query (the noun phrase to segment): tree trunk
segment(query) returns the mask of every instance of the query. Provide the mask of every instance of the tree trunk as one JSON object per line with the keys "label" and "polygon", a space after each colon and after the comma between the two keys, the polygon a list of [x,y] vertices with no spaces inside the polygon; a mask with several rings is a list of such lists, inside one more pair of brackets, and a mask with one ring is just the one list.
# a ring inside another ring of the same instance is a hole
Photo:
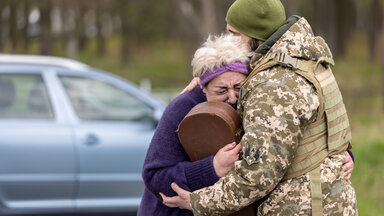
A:
{"label": "tree trunk", "polygon": [[[172,0],[172,10],[175,11],[175,18],[177,21],[179,33],[184,40],[182,44],[184,46],[185,54],[188,58],[188,63],[190,62],[197,47],[206,33],[202,26],[203,20],[196,12],[193,7],[190,1],[186,0]],[[188,71],[187,73],[189,76],[190,74]]]}
{"label": "tree trunk", "polygon": [[105,54],[106,50],[106,40],[103,34],[103,30],[102,32],[103,26],[103,19],[102,21],[103,15],[103,9],[104,9],[106,5],[105,5],[103,0],[98,0],[96,5],[96,9],[97,35],[97,51],[99,56],[103,56]]}
{"label": "tree trunk", "polygon": [[30,39],[28,34],[29,22],[28,18],[30,9],[30,2],[25,0],[24,5],[24,24],[22,31],[23,41],[24,41],[23,48],[24,52],[28,52],[29,47],[30,43]]}
{"label": "tree trunk", "polygon": [[376,52],[377,50],[376,45],[377,47],[377,40],[378,22],[378,16],[379,10],[378,12],[379,4],[379,0],[374,0],[372,1],[371,12],[372,14],[371,19],[369,33],[369,58],[372,63],[375,59]]}
{"label": "tree trunk", "polygon": [[[382,15],[382,30],[381,28],[382,32],[381,35],[382,39],[381,48],[381,58],[380,63],[381,61],[381,65],[382,75],[381,73],[382,81],[382,108],[384,112],[384,15]],[[382,3],[382,11],[384,14],[384,3]]]}
{"label": "tree trunk", "polygon": [[318,34],[324,37],[329,47],[333,53],[337,53],[336,50],[336,45],[337,41],[336,37],[335,10],[335,1],[333,0],[315,0],[315,5],[314,3],[315,11],[315,28],[316,34]]}
{"label": "tree trunk", "polygon": [[76,33],[78,41],[78,49],[82,51],[86,50],[88,42],[88,39],[85,33],[85,28],[84,15],[86,14],[87,10],[87,4],[89,4],[93,2],[81,0],[83,1],[78,1],[77,4],[79,4],[79,13],[77,17],[76,28]]}
{"label": "tree trunk", "polygon": [[121,44],[122,42],[121,49],[121,54],[120,58],[122,63],[127,64],[130,60],[130,46],[132,38],[130,37],[131,29],[130,21],[130,17],[128,14],[129,8],[129,4],[130,2],[125,0],[121,0],[118,8],[117,9],[118,12],[121,20]]}
{"label": "tree trunk", "polygon": [[56,3],[60,9],[60,13],[61,19],[60,17],[62,24],[62,31],[60,35],[59,34],[60,46],[64,49],[66,49],[67,39],[68,41],[67,29],[65,25],[66,25],[66,14],[68,9],[67,2],[63,1],[59,1],[61,2],[56,2]]}
{"label": "tree trunk", "polygon": [[215,2],[216,14],[216,18],[218,25],[219,32],[225,32],[226,30],[226,24],[227,24],[225,20],[226,15],[229,8],[233,3],[236,0],[226,0],[224,1],[220,0],[216,0]]}
{"label": "tree trunk", "polygon": [[194,10],[194,5],[188,0],[173,0],[172,3],[175,9],[178,13],[178,20],[181,25],[180,27],[182,27],[182,31],[187,32],[188,32],[189,35],[194,36],[193,32],[196,32],[200,37],[204,37],[206,33],[206,30],[202,27],[203,23],[203,20],[199,14],[198,15],[195,9]]}
{"label": "tree trunk", "polygon": [[[4,26],[5,22],[3,20],[3,16],[0,16],[0,52],[3,52],[4,47],[4,43],[5,39],[3,37]],[[1,14],[6,5],[4,1],[0,1],[0,10]]]}
{"label": "tree trunk", "polygon": [[74,0],[68,0],[64,1],[60,1],[63,5],[61,9],[62,11],[63,33],[62,37],[63,41],[63,45],[65,48],[67,58],[68,57],[74,59],[76,59],[78,55],[78,40],[76,32],[76,28],[78,24],[77,21],[77,17],[82,15],[78,12],[77,6],[78,2]]}
{"label": "tree trunk", "polygon": [[53,43],[51,33],[51,21],[50,17],[51,1],[49,0],[39,1],[40,17],[40,21],[39,19],[40,25],[40,54],[45,55],[52,55],[53,53]]}
{"label": "tree trunk", "polygon": [[335,12],[336,16],[334,22],[335,20],[336,27],[335,31],[336,31],[335,55],[340,56],[344,55],[345,52],[348,45],[349,40],[351,37],[349,36],[353,33],[355,25],[356,9],[355,0],[346,0],[342,1],[334,1],[336,8]]}
{"label": "tree trunk", "polygon": [[201,0],[202,9],[204,21],[203,21],[205,33],[205,36],[203,37],[207,37],[210,34],[216,34],[219,32],[218,28],[218,24],[216,18],[216,10],[214,2],[214,0]]}
{"label": "tree trunk", "polygon": [[11,47],[11,51],[12,53],[16,53],[17,51],[17,47],[19,40],[18,42],[19,37],[17,28],[17,17],[18,3],[15,1],[9,1],[10,3],[10,18],[9,16],[10,30]]}

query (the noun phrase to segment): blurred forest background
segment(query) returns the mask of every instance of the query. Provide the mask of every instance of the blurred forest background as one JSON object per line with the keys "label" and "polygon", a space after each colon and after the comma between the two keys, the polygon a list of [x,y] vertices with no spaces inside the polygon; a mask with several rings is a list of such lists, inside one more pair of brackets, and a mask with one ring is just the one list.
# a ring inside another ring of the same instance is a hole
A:
{"label": "blurred forest background", "polygon": [[[149,90],[148,82],[152,87],[152,92],[159,95],[163,92],[178,92],[192,79],[190,63],[193,54],[203,40],[210,34],[218,34],[225,31],[225,14],[233,0],[20,0],[0,0],[0,52],[14,54],[35,54],[61,56],[79,60],[93,66],[119,75],[137,84],[146,85]],[[324,37],[332,50],[336,61],[334,72],[343,94],[352,125],[353,139],[353,150],[356,160],[355,168],[351,180],[357,192],[359,213],[363,215],[384,215],[384,138],[383,134],[384,122],[384,6],[384,0],[281,0],[286,7],[287,16],[297,14],[306,17],[316,34]]]}

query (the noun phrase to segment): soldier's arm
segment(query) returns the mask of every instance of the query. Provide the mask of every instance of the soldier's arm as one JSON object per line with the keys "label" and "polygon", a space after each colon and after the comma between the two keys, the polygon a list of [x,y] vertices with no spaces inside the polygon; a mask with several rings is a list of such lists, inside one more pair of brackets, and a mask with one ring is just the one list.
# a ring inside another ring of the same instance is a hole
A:
{"label": "soldier's arm", "polygon": [[250,85],[247,94],[242,102],[243,110],[242,116],[245,133],[241,141],[243,153],[243,160],[236,163],[235,169],[225,176],[212,186],[196,191],[191,194],[191,204],[195,215],[220,215],[226,213],[230,213],[248,205],[265,196],[272,191],[283,177],[292,160],[295,151],[297,147],[299,138],[302,133],[302,127],[308,123],[315,114],[319,104],[318,98],[310,84],[303,78],[291,72],[286,70],[283,77],[276,70],[266,75],[269,78],[262,80],[256,76],[250,81],[256,84]]}

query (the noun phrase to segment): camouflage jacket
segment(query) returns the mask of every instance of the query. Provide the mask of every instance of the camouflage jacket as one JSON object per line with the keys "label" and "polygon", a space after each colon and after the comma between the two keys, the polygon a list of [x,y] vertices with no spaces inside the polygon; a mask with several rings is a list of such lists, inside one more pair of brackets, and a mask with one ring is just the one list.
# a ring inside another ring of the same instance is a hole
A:
{"label": "camouflage jacket", "polygon": [[[285,181],[281,181],[293,159],[294,154],[306,125],[314,121],[317,115],[319,100],[314,86],[288,67],[276,66],[250,76],[242,87],[238,105],[238,110],[243,122],[244,134],[241,140],[243,159],[237,162],[234,169],[212,186],[195,191],[191,195],[191,204],[195,215],[225,215],[238,210],[264,197],[265,199],[258,208],[258,215],[311,215],[311,200],[310,179],[308,173]],[[264,55],[275,51],[283,52],[295,57],[312,60],[316,60],[322,56],[333,58],[326,44],[318,44],[306,19],[297,17],[288,18],[289,25],[285,25],[272,36],[272,42],[268,39],[256,52],[251,62],[251,68],[257,65]],[[324,215],[357,215],[355,191],[350,183],[344,179],[342,164],[346,154],[342,153],[326,158],[320,166]],[[270,43],[271,47],[267,47]]]}

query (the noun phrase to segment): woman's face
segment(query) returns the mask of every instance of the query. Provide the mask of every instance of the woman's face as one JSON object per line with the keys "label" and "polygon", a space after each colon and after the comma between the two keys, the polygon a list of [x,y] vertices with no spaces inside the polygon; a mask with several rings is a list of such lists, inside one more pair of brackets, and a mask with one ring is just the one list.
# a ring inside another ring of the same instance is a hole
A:
{"label": "woman's face", "polygon": [[239,93],[241,87],[246,78],[246,75],[236,72],[229,71],[222,74],[216,77],[209,82],[203,89],[208,101],[217,101],[229,103],[230,105],[235,106]]}

